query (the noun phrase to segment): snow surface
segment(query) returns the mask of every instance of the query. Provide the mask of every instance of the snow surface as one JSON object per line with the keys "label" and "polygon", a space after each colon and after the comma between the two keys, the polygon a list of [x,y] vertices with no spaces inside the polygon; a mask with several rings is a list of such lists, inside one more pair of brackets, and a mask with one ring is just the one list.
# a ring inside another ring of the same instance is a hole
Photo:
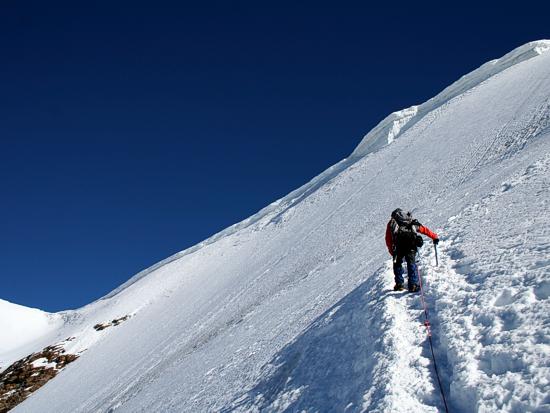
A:
{"label": "snow surface", "polygon": [[45,368],[56,369],[57,367],[57,363],[53,362],[49,363],[47,358],[43,357],[35,360],[31,363],[32,368],[37,368],[41,367]]}
{"label": "snow surface", "polygon": [[1,334],[0,343],[0,371],[4,370],[12,362],[29,354],[29,348],[34,349],[33,341],[62,326],[62,321],[60,315],[47,313],[40,310],[26,307],[19,305],[0,299],[0,330]]}
{"label": "snow surface", "polygon": [[[550,225],[547,217],[550,198],[550,55],[550,41],[531,42],[467,75],[425,104],[391,115],[367,135],[350,158],[342,161],[300,188],[241,223],[138,274],[109,295],[78,310],[55,314],[62,324],[33,336],[31,352],[73,336],[66,351],[83,352],[78,359],[19,406],[13,412],[201,412],[205,411],[442,412],[442,404],[429,351],[419,295],[392,291],[391,261],[382,239],[389,214],[397,206],[412,210],[417,218],[441,235],[440,262],[436,268],[432,249],[428,243],[421,252],[420,261],[438,363],[452,412],[550,412]],[[92,326],[132,314],[132,318],[117,326],[97,332]],[[15,354],[1,352],[0,360],[14,361]]]}
{"label": "snow surface", "polygon": [[418,106],[414,106],[392,113],[381,122],[366,135],[352,154],[350,158],[361,157],[390,143],[430,112],[436,109],[452,99],[475,87],[487,79],[514,65],[543,53],[550,49],[550,42],[545,40],[528,43],[515,49],[501,58],[488,62],[472,72],[464,76],[433,98]]}

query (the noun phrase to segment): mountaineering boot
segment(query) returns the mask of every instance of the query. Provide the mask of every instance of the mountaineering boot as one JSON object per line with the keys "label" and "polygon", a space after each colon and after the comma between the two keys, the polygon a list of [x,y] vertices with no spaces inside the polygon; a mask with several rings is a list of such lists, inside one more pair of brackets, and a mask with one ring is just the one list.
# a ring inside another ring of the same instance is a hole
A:
{"label": "mountaineering boot", "polygon": [[408,292],[418,292],[420,289],[418,285],[416,284],[412,284],[414,285],[409,286],[408,290],[410,291]]}
{"label": "mountaineering boot", "polygon": [[393,291],[403,291],[404,289],[404,288],[403,284],[397,283],[396,283],[393,289],[395,290]]}

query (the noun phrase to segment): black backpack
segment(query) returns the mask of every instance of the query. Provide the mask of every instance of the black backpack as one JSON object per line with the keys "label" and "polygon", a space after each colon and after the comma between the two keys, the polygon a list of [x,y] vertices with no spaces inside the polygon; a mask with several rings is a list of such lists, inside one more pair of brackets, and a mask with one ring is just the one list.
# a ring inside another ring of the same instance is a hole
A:
{"label": "black backpack", "polygon": [[398,250],[413,250],[423,245],[423,240],[421,236],[417,234],[415,227],[420,225],[418,221],[413,218],[411,212],[404,213],[400,208],[392,212],[392,217],[390,221],[390,225],[393,243]]}

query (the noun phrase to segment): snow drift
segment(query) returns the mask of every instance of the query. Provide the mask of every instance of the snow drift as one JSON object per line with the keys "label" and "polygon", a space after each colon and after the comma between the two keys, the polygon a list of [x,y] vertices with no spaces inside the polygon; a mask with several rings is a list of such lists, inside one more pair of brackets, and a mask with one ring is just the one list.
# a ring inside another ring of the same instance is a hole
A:
{"label": "snow drift", "polygon": [[[427,103],[390,115],[365,137],[353,154],[307,184],[248,219],[140,273],[107,296],[77,310],[38,316],[54,320],[46,329],[33,331],[25,345],[1,349],[2,368],[36,350],[75,337],[63,345],[66,352],[81,355],[56,377],[15,408],[15,412],[93,412],[303,411],[436,412],[442,409],[422,322],[419,296],[393,292],[390,260],[382,238],[389,213],[398,206],[412,211],[418,219],[441,234],[441,263],[436,269],[430,247],[423,247],[420,262],[443,382],[453,412],[550,411],[550,285],[549,274],[550,228],[547,217],[550,195],[550,52],[550,41],[531,42],[461,78]],[[1,318],[10,317],[5,306],[0,306]],[[94,325],[111,325],[98,331]],[[118,325],[110,320],[127,320]]]}

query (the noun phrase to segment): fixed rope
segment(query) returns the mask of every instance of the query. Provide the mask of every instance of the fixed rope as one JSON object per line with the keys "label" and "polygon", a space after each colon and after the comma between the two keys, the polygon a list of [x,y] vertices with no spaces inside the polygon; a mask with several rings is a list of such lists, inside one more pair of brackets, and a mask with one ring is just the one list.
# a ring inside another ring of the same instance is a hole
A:
{"label": "fixed rope", "polygon": [[424,292],[422,278],[420,270],[417,263],[417,268],[419,279],[422,307],[423,305],[424,315],[425,319],[424,324],[425,325],[430,347],[435,372],[446,413],[449,413],[449,411],[446,399],[441,380],[437,364],[433,346],[431,328],[429,320],[427,307],[426,302],[424,296]]}

